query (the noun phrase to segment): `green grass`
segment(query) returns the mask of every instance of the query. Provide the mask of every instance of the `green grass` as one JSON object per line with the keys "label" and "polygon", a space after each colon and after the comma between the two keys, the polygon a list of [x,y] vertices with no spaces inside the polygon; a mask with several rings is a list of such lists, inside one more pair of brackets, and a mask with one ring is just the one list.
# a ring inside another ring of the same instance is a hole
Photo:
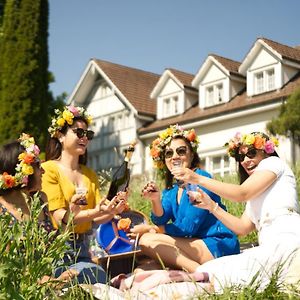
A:
{"label": "green grass", "polygon": [[[46,284],[41,285],[37,282],[44,275],[50,275],[54,267],[57,260],[61,258],[66,250],[65,241],[68,237],[68,233],[63,233],[55,238],[39,228],[38,217],[41,209],[37,197],[32,200],[32,214],[30,219],[22,226],[17,223],[13,225],[9,223],[10,219],[7,217],[0,217],[0,300],[5,299],[27,300],[36,299],[50,300],[55,299],[71,300],[72,299],[95,299],[92,295],[75,285],[70,288],[64,293]],[[192,299],[218,299],[222,300],[229,299],[239,300],[250,299],[300,299],[300,291],[292,287],[288,290],[282,290],[280,285],[277,280],[275,273],[270,283],[264,291],[259,292],[257,286],[253,285],[247,287],[226,289],[223,294],[201,295],[194,295]],[[129,200],[130,208],[141,211],[149,217],[151,207],[150,203],[140,195],[143,186],[148,180],[147,176],[132,178],[130,189],[131,190]],[[239,204],[223,199],[227,207],[228,211],[237,216],[241,215],[244,209],[244,204]],[[298,194],[299,196],[300,172],[300,164],[298,163],[293,169],[296,175]],[[242,242],[255,242],[257,238],[256,234],[252,234],[240,240]],[[236,182],[236,178],[231,176],[221,179],[227,182]],[[107,180],[102,181],[103,195],[108,186]]]}

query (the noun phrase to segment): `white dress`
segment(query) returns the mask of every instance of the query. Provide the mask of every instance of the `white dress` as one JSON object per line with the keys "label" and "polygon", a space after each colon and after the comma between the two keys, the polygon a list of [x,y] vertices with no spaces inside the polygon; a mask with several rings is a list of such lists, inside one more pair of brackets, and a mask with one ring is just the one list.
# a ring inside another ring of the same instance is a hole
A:
{"label": "white dress", "polygon": [[226,287],[235,287],[248,286],[253,283],[261,290],[269,283],[270,277],[279,271],[279,280],[284,280],[285,276],[288,272],[290,263],[296,250],[300,248],[300,223],[299,204],[297,198],[296,183],[294,175],[290,168],[279,158],[271,156],[265,159],[260,162],[255,171],[265,170],[269,170],[277,175],[277,180],[262,194],[255,198],[248,201],[246,205],[246,213],[255,225],[258,232],[259,242],[259,246],[246,250],[242,253],[237,255],[225,256],[208,262],[199,267],[197,271],[207,272],[216,291],[221,291]]}

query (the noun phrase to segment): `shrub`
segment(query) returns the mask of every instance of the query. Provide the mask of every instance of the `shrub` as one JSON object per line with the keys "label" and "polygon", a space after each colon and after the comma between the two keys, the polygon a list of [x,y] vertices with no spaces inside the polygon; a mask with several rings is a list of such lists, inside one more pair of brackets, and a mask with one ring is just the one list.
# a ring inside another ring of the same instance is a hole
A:
{"label": "shrub", "polygon": [[53,300],[53,292],[48,283],[43,284],[39,284],[39,280],[45,275],[51,275],[57,261],[61,259],[66,249],[65,242],[68,237],[68,233],[65,233],[55,236],[55,231],[49,234],[39,225],[39,216],[42,209],[39,198],[35,195],[29,202],[31,207],[31,214],[28,220],[21,223],[13,222],[11,216],[8,214],[0,218],[0,299],[48,299],[44,297],[51,294]]}

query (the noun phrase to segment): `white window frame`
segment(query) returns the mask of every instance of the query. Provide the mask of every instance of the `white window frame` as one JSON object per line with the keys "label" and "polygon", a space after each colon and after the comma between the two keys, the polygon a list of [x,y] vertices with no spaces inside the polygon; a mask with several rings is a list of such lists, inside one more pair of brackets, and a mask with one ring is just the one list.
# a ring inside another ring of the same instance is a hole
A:
{"label": "white window frame", "polygon": [[207,107],[219,104],[224,102],[224,88],[223,81],[222,83],[218,83],[213,85],[207,86],[205,92],[206,97],[205,102],[205,106]]}
{"label": "white window frame", "polygon": [[[206,159],[207,168],[210,173],[214,175],[218,174],[219,175],[223,178],[225,174],[229,174],[231,173],[230,166],[230,160],[227,153],[226,153],[224,154],[223,154],[207,156]],[[215,158],[219,158],[219,164],[220,164],[219,168],[215,168],[213,162]]]}
{"label": "white window frame", "polygon": [[171,116],[176,115],[179,113],[179,97],[176,95],[177,96],[167,97],[162,100],[163,102],[163,117],[167,117]]}
{"label": "white window frame", "polygon": [[270,68],[265,70],[257,72],[254,75],[254,88],[255,94],[259,94],[270,91],[275,89],[275,70],[274,68]]}

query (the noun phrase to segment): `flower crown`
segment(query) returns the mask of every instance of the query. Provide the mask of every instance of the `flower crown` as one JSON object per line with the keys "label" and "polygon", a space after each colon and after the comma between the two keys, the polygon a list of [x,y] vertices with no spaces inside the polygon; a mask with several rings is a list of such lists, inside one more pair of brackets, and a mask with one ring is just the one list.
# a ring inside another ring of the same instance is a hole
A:
{"label": "flower crown", "polygon": [[170,125],[170,127],[165,130],[159,134],[159,135],[150,145],[150,154],[153,160],[155,168],[161,169],[165,167],[164,158],[164,152],[165,146],[169,144],[174,137],[181,136],[187,139],[190,143],[193,150],[193,151],[197,152],[197,148],[199,144],[199,140],[196,134],[194,129],[189,130],[185,130],[180,126],[178,124],[174,125]]}
{"label": "flower crown", "polygon": [[269,137],[263,133],[257,132],[242,135],[240,132],[237,132],[233,138],[228,142],[224,145],[227,147],[227,151],[229,155],[229,156],[234,157],[236,156],[238,149],[242,146],[252,146],[256,149],[264,150],[266,153],[270,154],[274,152],[276,147],[279,145],[278,139],[274,137]]}
{"label": "flower crown", "polygon": [[51,126],[48,128],[48,132],[49,132],[51,137],[57,137],[57,133],[63,128],[65,124],[72,125],[73,123],[73,119],[76,117],[80,117],[84,119],[87,123],[89,125],[90,125],[92,121],[92,117],[88,113],[83,107],[77,107],[70,105],[72,106],[65,106],[62,112],[58,109],[55,109],[55,114],[57,115],[53,117],[51,122]]}
{"label": "flower crown", "polygon": [[21,187],[27,186],[28,182],[28,177],[34,173],[34,170],[32,166],[32,163],[39,161],[38,156],[40,152],[39,147],[35,143],[34,138],[29,136],[28,134],[22,133],[18,140],[21,146],[25,147],[25,151],[19,154],[18,159],[19,163],[16,166],[15,171],[15,175],[11,175],[6,172],[0,175],[0,189],[4,189],[3,190],[15,187],[21,185]]}

